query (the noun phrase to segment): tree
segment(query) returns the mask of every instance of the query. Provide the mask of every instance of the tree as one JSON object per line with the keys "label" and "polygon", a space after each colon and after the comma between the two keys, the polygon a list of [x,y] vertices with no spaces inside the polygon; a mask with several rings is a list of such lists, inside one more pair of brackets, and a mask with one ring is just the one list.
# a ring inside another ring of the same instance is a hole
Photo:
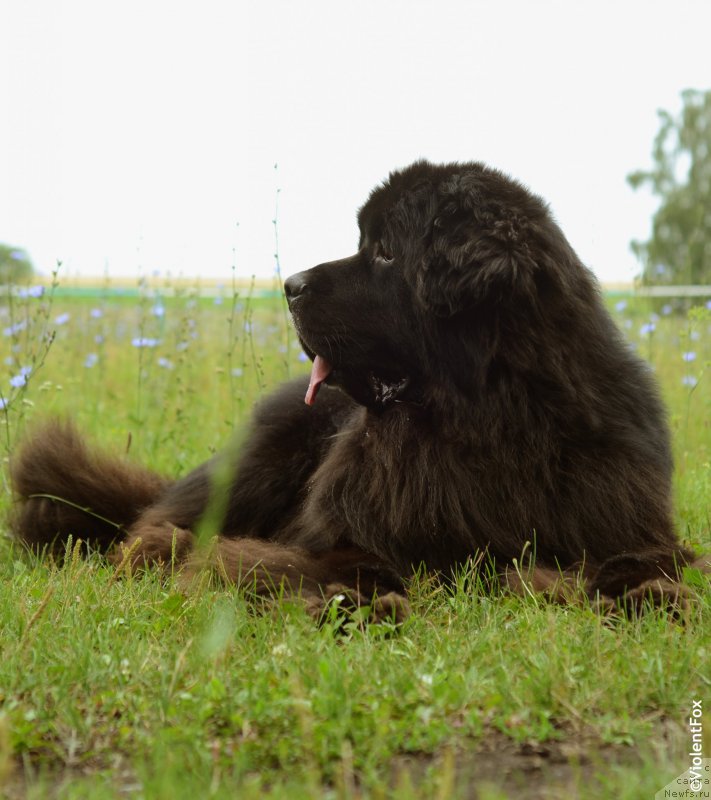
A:
{"label": "tree", "polygon": [[34,272],[32,264],[28,255],[23,249],[2,244],[0,244],[0,284],[17,283],[28,280]]}
{"label": "tree", "polygon": [[627,176],[627,180],[634,190],[649,184],[653,193],[661,198],[661,203],[653,218],[651,238],[645,242],[632,241],[631,247],[642,263],[642,282],[648,284],[711,284],[711,91],[685,90],[682,94],[682,109],[677,117],[664,110],[657,111],[662,122],[653,145],[653,168],[648,171],[636,171]]}

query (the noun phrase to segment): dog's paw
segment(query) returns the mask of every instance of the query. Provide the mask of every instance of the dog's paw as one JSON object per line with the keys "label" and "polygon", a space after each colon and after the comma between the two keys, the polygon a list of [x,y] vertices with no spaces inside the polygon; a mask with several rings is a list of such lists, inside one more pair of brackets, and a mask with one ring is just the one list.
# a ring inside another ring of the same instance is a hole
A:
{"label": "dog's paw", "polygon": [[378,623],[383,622],[390,622],[396,624],[400,624],[406,620],[411,614],[410,604],[405,596],[397,592],[392,591],[384,595],[375,597],[370,605],[371,611],[371,616],[369,621]]}
{"label": "dog's paw", "polygon": [[671,617],[677,619],[682,618],[689,607],[693,594],[689,588],[682,584],[675,581],[660,578],[645,581],[638,586],[626,592],[616,600],[615,604],[618,612],[629,617],[640,617],[646,610],[654,609],[662,611]]}
{"label": "dog's paw", "polygon": [[328,584],[318,596],[316,593],[303,597],[307,612],[321,624],[339,621],[344,624],[350,620],[369,624],[389,623],[400,624],[410,615],[410,606],[405,596],[396,592],[389,592],[381,596],[376,595],[372,597],[366,596],[355,588],[341,584]]}

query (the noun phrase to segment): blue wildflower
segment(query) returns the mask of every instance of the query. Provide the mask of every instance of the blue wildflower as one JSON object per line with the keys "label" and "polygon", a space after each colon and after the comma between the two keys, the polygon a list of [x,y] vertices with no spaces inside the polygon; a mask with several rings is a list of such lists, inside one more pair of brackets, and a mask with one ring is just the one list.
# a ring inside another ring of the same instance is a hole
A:
{"label": "blue wildflower", "polygon": [[682,353],[682,359],[687,362],[695,361],[696,357],[696,353],[692,351],[690,351]]}
{"label": "blue wildflower", "polygon": [[162,303],[158,302],[152,307],[151,312],[154,316],[159,317],[163,317],[165,314],[165,308]]}
{"label": "blue wildflower", "polygon": [[664,315],[668,315],[672,313],[673,309],[671,305],[670,304],[666,304],[661,308],[662,312]]}
{"label": "blue wildflower", "polygon": [[685,375],[682,379],[682,385],[693,388],[698,384],[698,380],[695,376],[691,375]]}
{"label": "blue wildflower", "polygon": [[102,309],[98,308],[93,308],[90,312],[90,316],[93,318],[97,319],[102,317],[103,313]]}
{"label": "blue wildflower", "polygon": [[157,346],[161,341],[155,338],[143,337],[134,337],[132,340],[132,345],[137,348],[146,347],[152,348]]}
{"label": "blue wildflower", "polygon": [[23,387],[27,384],[29,376],[31,372],[31,368],[27,367],[23,367],[18,375],[14,376],[10,379],[10,383],[12,387],[17,388]]}
{"label": "blue wildflower", "polygon": [[615,308],[617,312],[621,312],[625,310],[627,306],[627,302],[628,301],[622,300],[616,303]]}
{"label": "blue wildflower", "polygon": [[91,368],[97,364],[98,360],[98,354],[94,353],[89,353],[85,360],[84,366],[87,368]]}
{"label": "blue wildflower", "polygon": [[168,369],[173,369],[173,363],[168,359],[164,357],[160,357],[158,360],[158,365],[163,368]]}
{"label": "blue wildflower", "polygon": [[3,334],[6,336],[12,336],[26,329],[27,325],[27,320],[22,320],[10,326],[3,329]]}
{"label": "blue wildflower", "polygon": [[640,331],[640,335],[646,335],[650,334],[655,331],[656,327],[655,322],[649,322],[641,326]]}
{"label": "blue wildflower", "polygon": [[70,318],[70,313],[64,312],[56,317],[54,321],[56,325],[63,325],[68,322]]}
{"label": "blue wildflower", "polygon": [[298,356],[298,360],[301,362],[306,362],[310,360],[304,351],[301,351]]}
{"label": "blue wildflower", "polygon": [[18,296],[21,298],[38,298],[43,296],[45,290],[43,285],[36,285],[27,288],[23,288],[18,291]]}

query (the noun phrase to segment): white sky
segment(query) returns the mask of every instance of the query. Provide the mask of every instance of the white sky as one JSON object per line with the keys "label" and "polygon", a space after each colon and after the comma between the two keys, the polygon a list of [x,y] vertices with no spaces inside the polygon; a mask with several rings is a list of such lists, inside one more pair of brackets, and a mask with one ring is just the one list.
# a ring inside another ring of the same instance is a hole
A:
{"label": "white sky", "polygon": [[278,186],[280,251],[284,275],[354,251],[357,238],[355,212],[371,188],[393,168],[422,157],[438,160],[483,160],[520,179],[547,199],[573,246],[603,280],[628,280],[639,270],[628,246],[631,238],[646,238],[655,200],[626,186],[626,173],[649,165],[658,107],[679,110],[681,89],[711,87],[711,2],[636,0],[493,0],[242,0],[193,0],[0,0],[0,241],[27,248],[38,269],[46,272],[61,258],[66,273],[128,275],[154,272],[229,279],[234,247],[238,275],[270,276],[273,271],[273,216]]}

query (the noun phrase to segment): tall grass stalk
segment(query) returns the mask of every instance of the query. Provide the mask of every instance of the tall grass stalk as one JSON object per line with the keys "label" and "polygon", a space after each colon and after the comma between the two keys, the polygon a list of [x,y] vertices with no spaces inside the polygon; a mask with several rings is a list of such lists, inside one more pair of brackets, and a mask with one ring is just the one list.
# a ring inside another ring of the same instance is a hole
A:
{"label": "tall grass stalk", "polygon": [[[287,301],[285,295],[282,290],[283,284],[283,279],[280,260],[279,239],[279,198],[281,190],[277,185],[275,193],[275,208],[273,221],[275,250],[274,250],[276,290],[279,294],[283,320],[284,352],[285,353],[284,362],[286,370],[286,376],[289,377],[289,357],[291,345],[291,326]],[[275,175],[278,171],[278,164],[274,165]]]}
{"label": "tall grass stalk", "polygon": [[[6,364],[13,372],[22,371],[11,380],[11,389],[6,396],[0,388],[0,408],[5,429],[4,438],[5,460],[9,457],[13,443],[13,432],[20,429],[26,406],[30,401],[26,397],[30,384],[34,383],[48,356],[54,342],[56,333],[52,326],[51,319],[55,292],[59,284],[58,277],[62,262],[58,262],[52,272],[49,286],[46,293],[43,286],[34,287],[36,292],[26,288],[18,293],[16,287],[8,286],[6,296],[7,320],[10,324],[3,332],[10,342],[9,354],[6,358]],[[22,319],[18,321],[18,298],[22,298]],[[16,416],[11,424],[11,412]],[[43,302],[34,303],[35,297]]]}

